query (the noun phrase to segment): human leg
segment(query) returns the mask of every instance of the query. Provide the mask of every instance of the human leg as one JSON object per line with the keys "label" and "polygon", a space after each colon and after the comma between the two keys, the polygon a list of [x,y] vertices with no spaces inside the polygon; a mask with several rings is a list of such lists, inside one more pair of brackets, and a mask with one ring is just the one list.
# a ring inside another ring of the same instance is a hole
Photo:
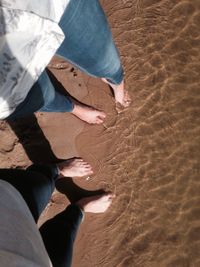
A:
{"label": "human leg", "polygon": [[57,164],[58,170],[58,178],[67,177],[79,177],[91,175],[93,174],[92,166],[81,158],[71,158]]}
{"label": "human leg", "polygon": [[[34,166],[34,170],[30,168],[26,170],[10,169],[0,169],[0,179],[8,182],[18,190],[24,199],[32,214],[36,222],[49,201],[53,191],[55,187],[55,183],[54,181],[56,177],[56,166],[42,166],[46,169],[45,173],[41,169],[36,167],[38,166]],[[48,175],[44,174],[48,173]]]}
{"label": "human leg", "polygon": [[110,85],[113,89],[116,101],[125,106],[130,100],[124,89],[123,73],[123,69],[120,61],[119,54],[114,43],[110,29],[105,15],[100,5],[98,0],[75,0],[70,2],[60,22],[60,26],[65,34],[66,38],[56,53],[65,58],[80,69],[92,76],[102,78],[102,80]]}
{"label": "human leg", "polygon": [[82,120],[90,124],[99,124],[103,123],[104,119],[106,118],[106,114],[104,112],[87,105],[86,105],[82,103],[77,103],[76,101],[76,105],[74,102],[74,108],[71,113]]}
{"label": "human leg", "polygon": [[17,108],[6,120],[12,120],[30,115],[36,111],[45,112],[69,112],[84,121],[91,124],[98,124],[102,123],[105,117],[105,113],[99,110],[93,108],[71,99],[70,97],[63,95],[56,91],[48,76],[48,74],[44,71],[32,88],[25,99]]}
{"label": "human leg", "polygon": [[73,104],[70,98],[66,96],[61,95],[60,93],[56,91],[46,71],[44,71],[41,75],[38,80],[33,86],[29,92],[25,99],[16,109],[7,119],[10,120],[27,116],[32,114],[37,111],[52,112],[71,112],[73,108]]}
{"label": "human leg", "polygon": [[73,245],[78,229],[83,217],[83,214],[79,207],[75,205],[69,205],[65,210],[43,224],[40,229],[40,232],[44,243],[49,256],[54,267],[66,267],[71,266],[73,247]]}
{"label": "human leg", "polygon": [[72,112],[74,105],[72,99],[68,96],[60,94],[56,89],[50,80],[50,79],[46,71],[44,71],[42,75],[44,76],[43,80],[41,82],[39,79],[38,84],[38,85],[41,89],[43,93],[43,97],[45,101],[44,104],[38,111],[45,112]]}
{"label": "human leg", "polygon": [[73,158],[56,164],[34,164],[30,166],[25,170],[13,169],[0,169],[0,179],[8,182],[16,188],[20,192],[31,212],[36,222],[44,209],[48,203],[55,188],[55,180],[62,177],[79,177],[93,174],[91,165],[82,159]]}
{"label": "human leg", "polygon": [[125,90],[124,80],[119,84],[114,84],[108,80],[104,78],[102,78],[102,82],[103,81],[108,84],[109,84],[109,85],[113,90],[116,103],[120,103],[122,106],[127,107],[130,105],[131,101],[131,99],[129,95],[128,91]]}
{"label": "human leg", "polygon": [[91,75],[97,77],[104,77],[117,84],[121,82],[123,78],[123,70],[120,61],[118,52],[112,38],[112,35],[105,15],[98,1],[96,0],[75,0],[70,2],[63,15],[59,24],[63,31],[66,37],[64,41],[57,51],[57,54],[64,57],[82,70]]}
{"label": "human leg", "polygon": [[99,195],[80,199],[79,201],[74,204],[68,206],[64,211],[57,215],[53,218],[44,223],[40,229],[40,232],[44,242],[47,251],[54,267],[69,267],[71,266],[73,250],[73,244],[76,237],[79,226],[83,218],[83,212],[100,213],[105,212],[111,204],[114,196],[110,194],[102,194],[104,195]]}

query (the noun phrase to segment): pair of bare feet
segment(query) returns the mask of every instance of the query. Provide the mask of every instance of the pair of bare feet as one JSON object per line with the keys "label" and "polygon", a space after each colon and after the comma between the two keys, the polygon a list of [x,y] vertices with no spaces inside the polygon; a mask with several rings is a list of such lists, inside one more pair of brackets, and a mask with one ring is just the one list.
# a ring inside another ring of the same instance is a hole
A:
{"label": "pair of bare feet", "polygon": [[[91,165],[82,159],[80,158],[73,158],[57,164],[59,175],[60,178],[65,177],[81,177],[91,175],[93,174],[93,171]],[[74,204],[78,205],[84,212],[98,213],[102,213],[106,211],[109,207],[110,206],[115,195],[114,195],[110,193],[106,193],[102,194],[89,197],[86,197],[81,199]]]}
{"label": "pair of bare feet", "polygon": [[[74,107],[71,113],[80,119],[90,124],[99,124],[103,123],[105,118],[106,118],[106,114],[102,111],[96,109],[90,106],[85,105],[77,102],[74,102]],[[105,78],[101,78],[103,79],[101,80],[110,85],[113,90],[116,103],[118,103],[120,104],[124,107],[128,107],[130,105],[131,101],[131,100],[127,91],[125,91],[124,86],[124,81],[122,81],[122,83],[118,85],[112,84],[108,82]]]}

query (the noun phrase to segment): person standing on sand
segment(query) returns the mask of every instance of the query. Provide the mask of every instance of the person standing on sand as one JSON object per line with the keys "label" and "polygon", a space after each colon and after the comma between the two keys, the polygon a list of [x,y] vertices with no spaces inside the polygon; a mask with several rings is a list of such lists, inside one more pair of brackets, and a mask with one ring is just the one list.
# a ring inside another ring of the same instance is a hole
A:
{"label": "person standing on sand", "polygon": [[58,93],[51,82],[45,69],[47,65],[55,54],[63,57],[83,71],[92,76],[101,78],[104,82],[109,84],[113,90],[116,101],[126,108],[130,103],[130,98],[124,87],[124,82],[123,71],[118,52],[115,46],[107,20],[98,0],[42,0],[44,1],[32,0],[0,0],[0,17],[1,21],[0,34],[0,119],[13,119],[23,117],[37,111],[48,112],[69,112],[86,122],[92,124],[99,124],[103,122],[106,116],[104,112],[75,101]]}
{"label": "person standing on sand", "polygon": [[83,220],[84,214],[88,212],[95,213],[103,213],[108,209],[112,202],[114,195],[108,193],[82,198],[69,206],[63,211],[44,223],[38,231],[36,224],[40,215],[47,205],[55,188],[55,181],[58,179],[65,179],[72,175],[77,175],[77,171],[81,174],[82,166],[78,170],[73,168],[69,169],[68,163],[64,162],[56,165],[32,165],[25,170],[13,169],[0,169],[0,258],[1,266],[10,267],[17,266],[50,267],[70,267],[72,261],[73,245],[79,226]]}

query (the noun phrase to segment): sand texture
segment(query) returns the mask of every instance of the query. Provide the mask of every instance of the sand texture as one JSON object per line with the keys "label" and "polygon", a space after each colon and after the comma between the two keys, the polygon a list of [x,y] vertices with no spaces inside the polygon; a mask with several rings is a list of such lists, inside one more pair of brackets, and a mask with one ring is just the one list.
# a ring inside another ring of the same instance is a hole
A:
{"label": "sand texture", "polygon": [[126,78],[126,86],[130,93],[132,100],[131,107],[117,114],[115,104],[108,86],[98,79],[87,76],[61,60],[55,58],[50,65],[50,69],[69,92],[82,101],[105,111],[107,115],[105,123],[100,126],[87,125],[71,115],[61,114],[38,114],[34,117],[18,121],[9,126],[5,121],[0,123],[0,151],[1,167],[25,167],[33,161],[46,162],[78,155],[89,161],[94,167],[95,173],[89,180],[77,178],[66,180],[59,184],[50,204],[43,215],[41,222],[64,208],[67,202],[65,195],[58,193],[60,191],[68,196],[70,200],[94,193],[95,190],[103,189],[113,191],[117,196],[110,210],[102,215],[86,215],[75,243],[73,267],[200,267],[200,261],[200,66],[200,1],[148,0],[130,0],[108,1],[103,0],[102,4],[107,15],[125,68]]}

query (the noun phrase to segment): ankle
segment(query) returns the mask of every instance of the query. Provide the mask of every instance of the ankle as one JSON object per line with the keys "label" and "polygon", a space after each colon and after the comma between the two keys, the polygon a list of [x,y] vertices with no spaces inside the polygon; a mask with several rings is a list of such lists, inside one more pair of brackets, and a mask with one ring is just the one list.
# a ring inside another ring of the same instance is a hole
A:
{"label": "ankle", "polygon": [[73,109],[72,109],[71,113],[75,115],[79,114],[80,110],[80,106],[74,103]]}
{"label": "ankle", "polygon": [[84,213],[85,211],[85,206],[86,204],[84,200],[86,199],[81,199],[79,200],[75,203],[74,204],[80,208]]}
{"label": "ankle", "polygon": [[104,82],[110,85],[111,87],[114,91],[117,90],[124,90],[124,80],[121,81],[121,83],[117,84],[112,83],[105,78],[101,78],[103,82]]}

